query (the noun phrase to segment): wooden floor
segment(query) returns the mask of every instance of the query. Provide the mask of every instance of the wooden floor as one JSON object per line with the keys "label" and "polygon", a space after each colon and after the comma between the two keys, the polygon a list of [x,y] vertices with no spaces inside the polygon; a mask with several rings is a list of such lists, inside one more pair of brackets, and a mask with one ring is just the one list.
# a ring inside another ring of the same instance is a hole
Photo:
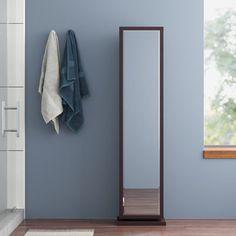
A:
{"label": "wooden floor", "polygon": [[125,201],[124,208],[124,215],[160,215],[160,190],[158,189],[124,189],[124,197]]}
{"label": "wooden floor", "polygon": [[167,226],[146,226],[148,227],[140,226],[117,226],[115,222],[109,221],[80,221],[72,220],[74,221],[52,220],[28,220],[23,222],[11,236],[22,236],[30,229],[50,229],[48,230],[57,229],[95,229],[95,236],[161,236],[236,236],[236,220],[167,220]]}

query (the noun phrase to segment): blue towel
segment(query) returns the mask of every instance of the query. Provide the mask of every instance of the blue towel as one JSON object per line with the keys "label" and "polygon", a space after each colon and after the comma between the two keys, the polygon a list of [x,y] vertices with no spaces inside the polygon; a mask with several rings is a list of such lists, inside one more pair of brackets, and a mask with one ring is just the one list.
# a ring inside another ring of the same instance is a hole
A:
{"label": "blue towel", "polygon": [[61,69],[60,90],[60,94],[62,99],[63,109],[63,113],[61,117],[63,123],[65,123],[68,128],[75,132],[79,130],[84,121],[83,114],[82,104],[81,100],[88,94],[88,89],[84,74],[81,65],[80,61],[79,56],[78,46],[75,34],[72,30],[67,31],[66,43],[63,58]]}

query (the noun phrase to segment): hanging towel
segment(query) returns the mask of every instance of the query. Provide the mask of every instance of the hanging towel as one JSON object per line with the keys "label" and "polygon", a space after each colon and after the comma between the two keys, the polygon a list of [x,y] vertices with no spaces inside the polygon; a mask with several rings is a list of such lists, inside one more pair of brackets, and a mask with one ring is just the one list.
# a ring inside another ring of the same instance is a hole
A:
{"label": "hanging towel", "polygon": [[44,54],[42,65],[40,81],[39,86],[39,90],[38,90],[42,97],[41,104],[41,113],[47,125],[51,120],[53,123],[56,131],[58,135],[59,131],[59,124],[58,117],[63,111],[62,101],[59,93],[60,73],[60,60],[59,43],[57,35],[55,31],[51,31],[48,38]]}
{"label": "hanging towel", "polygon": [[84,74],[81,65],[80,61],[79,56],[78,46],[75,34],[71,29],[67,33],[66,42],[62,64],[61,71],[60,90],[60,94],[62,98],[63,107],[62,122],[66,124],[68,128],[75,132],[79,130],[84,120],[81,100],[88,94],[88,89]]}

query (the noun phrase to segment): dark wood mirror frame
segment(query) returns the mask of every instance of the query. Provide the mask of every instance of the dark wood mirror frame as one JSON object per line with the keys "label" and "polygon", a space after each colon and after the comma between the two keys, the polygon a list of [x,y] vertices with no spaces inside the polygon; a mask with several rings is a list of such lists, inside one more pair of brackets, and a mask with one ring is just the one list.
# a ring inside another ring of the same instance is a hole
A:
{"label": "dark wood mirror frame", "polygon": [[[164,109],[164,56],[164,27],[128,27],[120,27],[119,30],[119,75],[120,79],[119,88],[119,127],[120,125],[119,132],[119,215],[117,219],[117,223],[121,225],[166,225],[164,217],[164,211],[163,207],[164,203],[163,199],[164,183],[164,123],[163,119]],[[123,45],[124,31],[131,31],[134,30],[143,30],[141,31],[150,30],[160,31],[160,215],[124,215],[123,198],[124,194],[123,181],[123,123]]]}

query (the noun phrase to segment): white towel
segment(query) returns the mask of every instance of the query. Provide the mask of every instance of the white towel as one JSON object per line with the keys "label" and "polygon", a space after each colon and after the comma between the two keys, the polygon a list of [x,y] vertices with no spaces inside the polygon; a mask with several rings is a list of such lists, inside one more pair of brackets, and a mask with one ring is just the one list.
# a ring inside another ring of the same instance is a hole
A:
{"label": "white towel", "polygon": [[59,93],[60,73],[60,60],[59,43],[57,35],[55,31],[51,31],[48,38],[43,59],[39,87],[39,92],[42,96],[41,105],[41,113],[47,125],[52,120],[55,129],[58,135],[59,133],[59,124],[58,117],[63,111],[62,100]]}

